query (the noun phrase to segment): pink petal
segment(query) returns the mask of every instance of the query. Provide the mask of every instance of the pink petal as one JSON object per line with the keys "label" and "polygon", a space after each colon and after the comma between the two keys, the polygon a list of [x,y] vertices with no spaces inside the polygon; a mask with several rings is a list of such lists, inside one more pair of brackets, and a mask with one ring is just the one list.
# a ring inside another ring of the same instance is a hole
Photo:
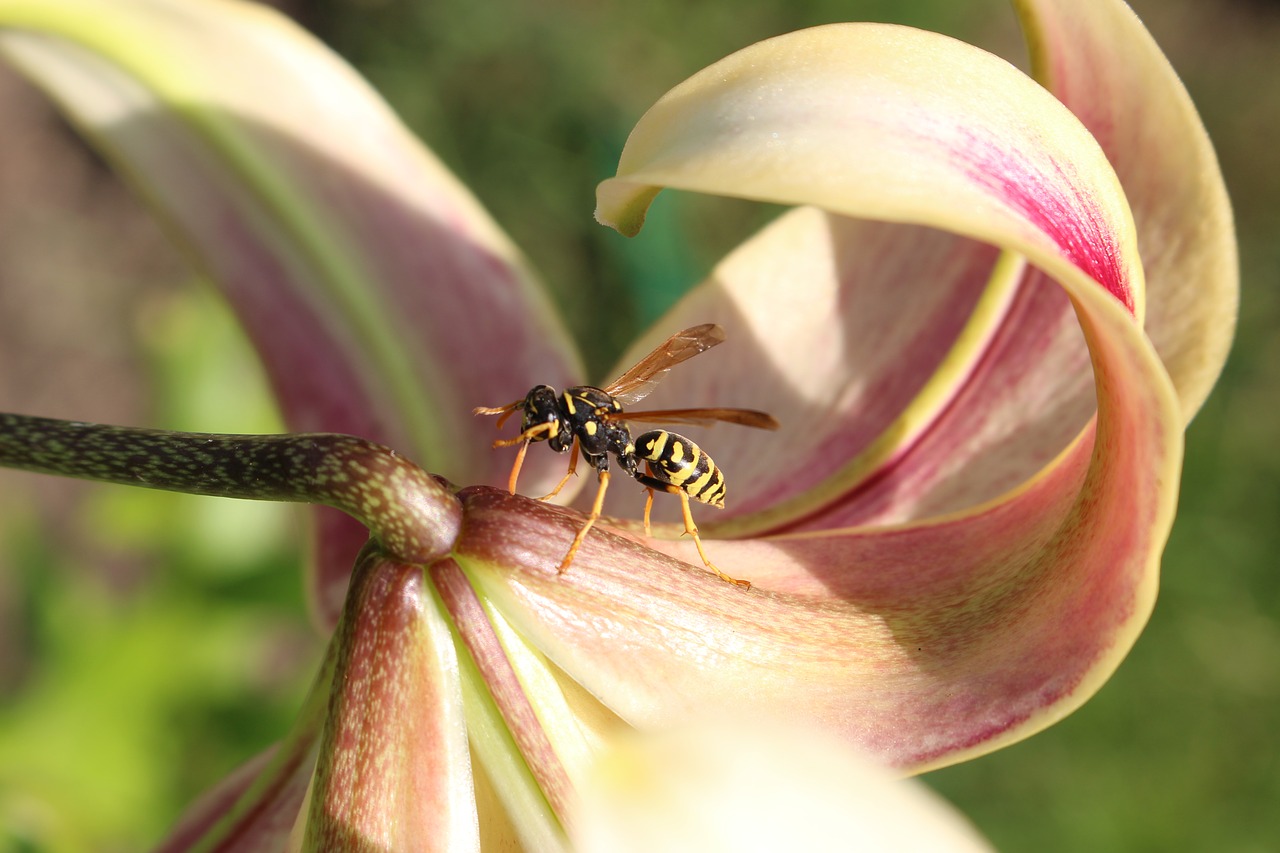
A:
{"label": "pink petal", "polygon": [[[401,448],[433,471],[462,482],[504,482],[509,461],[489,451],[490,436],[469,413],[477,405],[504,405],[537,381],[559,382],[581,375],[571,345],[522,259],[466,190],[413,138],[372,90],[339,59],[290,22],[257,4],[191,3],[180,0],[122,0],[112,4],[109,27],[103,23],[101,4],[79,0],[51,0],[0,9],[0,49],[54,98],[159,212],[231,301],[263,359],[290,430],[352,433]],[[364,537],[358,526],[321,514],[318,588],[342,581]],[[526,479],[532,489],[553,482],[555,463],[534,458]]]}
{"label": "pink petal", "polygon": [[1035,76],[1081,120],[1099,142],[1118,175],[1133,211],[1148,288],[1147,330],[1175,385],[1187,420],[1197,411],[1221,371],[1232,337],[1238,301],[1237,251],[1230,205],[1214,151],[1187,92],[1155,42],[1127,5],[1118,1],[1081,3],[1069,0],[1026,0],[1015,4],[1030,42]]}
{"label": "pink petal", "polygon": [[[656,325],[653,334],[710,320],[726,328],[727,342],[672,372],[640,409],[693,405],[750,407],[770,411],[782,424],[776,433],[731,426],[678,427],[716,460],[730,488],[724,513],[699,507],[698,520],[711,535],[748,535],[815,512],[896,463],[950,406],[985,358],[989,342],[1009,308],[1020,265],[1013,261],[993,279],[997,249],[933,229],[904,227],[838,217],[805,207],[780,218],[725,259],[711,276]],[[606,510],[619,518],[640,518],[644,492],[624,483],[610,492]],[[680,517],[676,500],[659,499],[653,517],[674,522]],[[621,362],[624,367],[639,358],[655,343],[650,335],[635,344]]]}

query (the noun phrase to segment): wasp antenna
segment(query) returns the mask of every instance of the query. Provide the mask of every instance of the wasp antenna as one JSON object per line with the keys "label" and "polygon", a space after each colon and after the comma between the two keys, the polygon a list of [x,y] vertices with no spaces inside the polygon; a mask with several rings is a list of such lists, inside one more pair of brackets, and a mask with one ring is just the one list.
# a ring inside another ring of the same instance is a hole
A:
{"label": "wasp antenna", "polygon": [[512,446],[522,443],[527,443],[538,440],[553,432],[555,427],[549,423],[536,424],[513,438],[496,440],[492,444],[493,449]]}
{"label": "wasp antenna", "polygon": [[475,407],[472,411],[473,415],[499,415],[495,427],[500,429],[512,414],[523,407],[524,400],[520,400],[500,407]]}

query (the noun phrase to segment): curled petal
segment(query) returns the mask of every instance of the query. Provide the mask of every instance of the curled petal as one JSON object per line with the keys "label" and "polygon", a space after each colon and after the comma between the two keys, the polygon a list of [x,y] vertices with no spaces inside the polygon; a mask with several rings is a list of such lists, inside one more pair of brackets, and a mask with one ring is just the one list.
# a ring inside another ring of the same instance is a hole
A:
{"label": "curled petal", "polygon": [[1230,346],[1238,304],[1237,251],[1231,209],[1214,151],[1192,102],[1172,67],[1134,13],[1121,2],[1076,3],[1069,0],[1017,0],[1016,5],[1031,46],[1034,76],[1067,105],[1096,138],[1115,169],[1133,211],[1149,294],[1146,328],[1178,392],[1185,419],[1190,420],[1216,381]]}
{"label": "curled petal", "polygon": [[710,67],[666,95],[641,119],[624,149],[617,175],[599,186],[597,217],[628,235],[639,231],[647,205],[662,186],[815,206],[852,216],[932,225],[1015,250],[1054,273],[1079,281],[1083,272],[1136,315],[1143,315],[1141,277],[1130,213],[1109,164],[1088,133],[1062,105],[1002,59],[940,35],[888,25],[852,24],[816,28],[759,43]]}
{"label": "curled petal", "polygon": [[[598,216],[629,234],[639,227],[647,203],[662,185],[822,207],[835,213],[944,228],[1017,253],[1061,286],[1077,316],[1093,371],[1097,421],[1069,425],[1079,431],[1038,474],[939,519],[880,530],[821,531],[748,543],[711,542],[719,565],[757,585],[739,598],[688,591],[665,570],[633,611],[613,560],[599,557],[597,580],[508,581],[505,598],[529,614],[522,626],[567,671],[634,723],[662,720],[676,708],[731,695],[742,704],[799,703],[887,763],[912,768],[935,766],[984,751],[1042,728],[1085,700],[1131,647],[1153,603],[1159,555],[1171,524],[1181,452],[1181,417],[1169,378],[1140,325],[1146,303],[1133,223],[1114,172],[1087,132],[1059,102],[1003,61],[941,36],[874,24],[822,27],[762,43],[722,61],[669,93],[641,120],[625,149],[617,177],[600,186]],[[603,627],[633,661],[644,654],[665,676],[608,692],[609,654],[571,651]],[[1002,366],[1044,354],[1004,348]],[[1018,428],[1011,408],[993,413],[996,427]],[[1010,310],[1005,325],[1055,314]],[[661,568],[618,546],[617,561]],[[897,470],[888,465],[880,480],[892,490]],[[968,435],[949,436],[930,432],[962,447]]]}
{"label": "curled petal", "polygon": [[[976,310],[963,336],[939,324],[926,344],[899,350],[884,339],[882,315],[895,306],[902,315],[887,325],[909,332],[923,305],[963,310],[950,302],[965,293],[962,261],[942,276],[928,265],[935,240],[910,234],[895,243],[870,234],[816,224],[808,232],[785,219],[742,247],[658,326],[679,327],[695,317],[713,317],[756,350],[696,377],[691,370],[666,384],[689,399],[742,400],[783,413],[786,455],[761,451],[768,439],[719,433],[713,441],[717,460],[734,474],[733,494],[728,523],[707,525],[723,535],[745,535],[784,525],[791,530],[906,521],[956,511],[999,497],[1051,462],[1087,424],[1096,406],[1088,359],[1070,304],[1047,275],[1031,268],[1011,292],[997,270],[986,301],[1008,296],[1004,315]],[[1156,289],[1145,325],[1177,389],[1186,419],[1193,414],[1220,370],[1231,335],[1237,299],[1236,253],[1229,206],[1211,146],[1185,91],[1149,35],[1126,6],[1117,2],[1074,4],[1047,0],[1017,4],[1028,30],[1038,75],[1097,137],[1131,199],[1148,280]],[[787,164],[789,139],[814,135],[803,121],[781,133],[770,125],[769,100],[746,100],[749,108],[727,118],[765,125],[774,168]],[[852,383],[823,367],[841,354],[863,369]],[[953,342],[954,347],[926,385],[912,375]],[[777,365],[815,365],[805,376],[779,375]],[[813,405],[805,391],[821,388],[826,404]],[[827,296],[826,280],[839,282],[837,301]],[[749,181],[726,191],[752,194]],[[908,391],[916,398],[905,408],[897,397]],[[924,67],[948,68],[931,57]],[[896,216],[873,208],[866,215]],[[812,486],[834,466],[837,473]],[[832,175],[848,173],[846,161]]]}

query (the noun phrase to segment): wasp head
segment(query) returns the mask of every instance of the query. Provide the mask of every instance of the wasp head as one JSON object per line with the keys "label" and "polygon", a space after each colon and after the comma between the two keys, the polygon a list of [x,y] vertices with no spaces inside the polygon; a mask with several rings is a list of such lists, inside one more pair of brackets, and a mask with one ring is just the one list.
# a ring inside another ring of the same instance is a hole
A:
{"label": "wasp head", "polygon": [[527,436],[530,441],[540,441],[556,438],[560,432],[561,417],[557,392],[551,386],[539,385],[530,390],[521,406],[524,412],[521,427],[521,433]]}

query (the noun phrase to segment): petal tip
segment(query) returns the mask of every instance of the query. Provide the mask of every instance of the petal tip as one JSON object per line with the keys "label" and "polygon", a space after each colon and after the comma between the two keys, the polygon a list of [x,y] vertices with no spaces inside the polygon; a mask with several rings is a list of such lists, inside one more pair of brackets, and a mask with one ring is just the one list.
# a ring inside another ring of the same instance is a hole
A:
{"label": "petal tip", "polygon": [[659,187],[632,183],[618,178],[613,178],[602,182],[597,189],[597,205],[594,216],[598,222],[617,231],[624,236],[631,237],[636,236],[643,226],[648,207],[660,191]]}

